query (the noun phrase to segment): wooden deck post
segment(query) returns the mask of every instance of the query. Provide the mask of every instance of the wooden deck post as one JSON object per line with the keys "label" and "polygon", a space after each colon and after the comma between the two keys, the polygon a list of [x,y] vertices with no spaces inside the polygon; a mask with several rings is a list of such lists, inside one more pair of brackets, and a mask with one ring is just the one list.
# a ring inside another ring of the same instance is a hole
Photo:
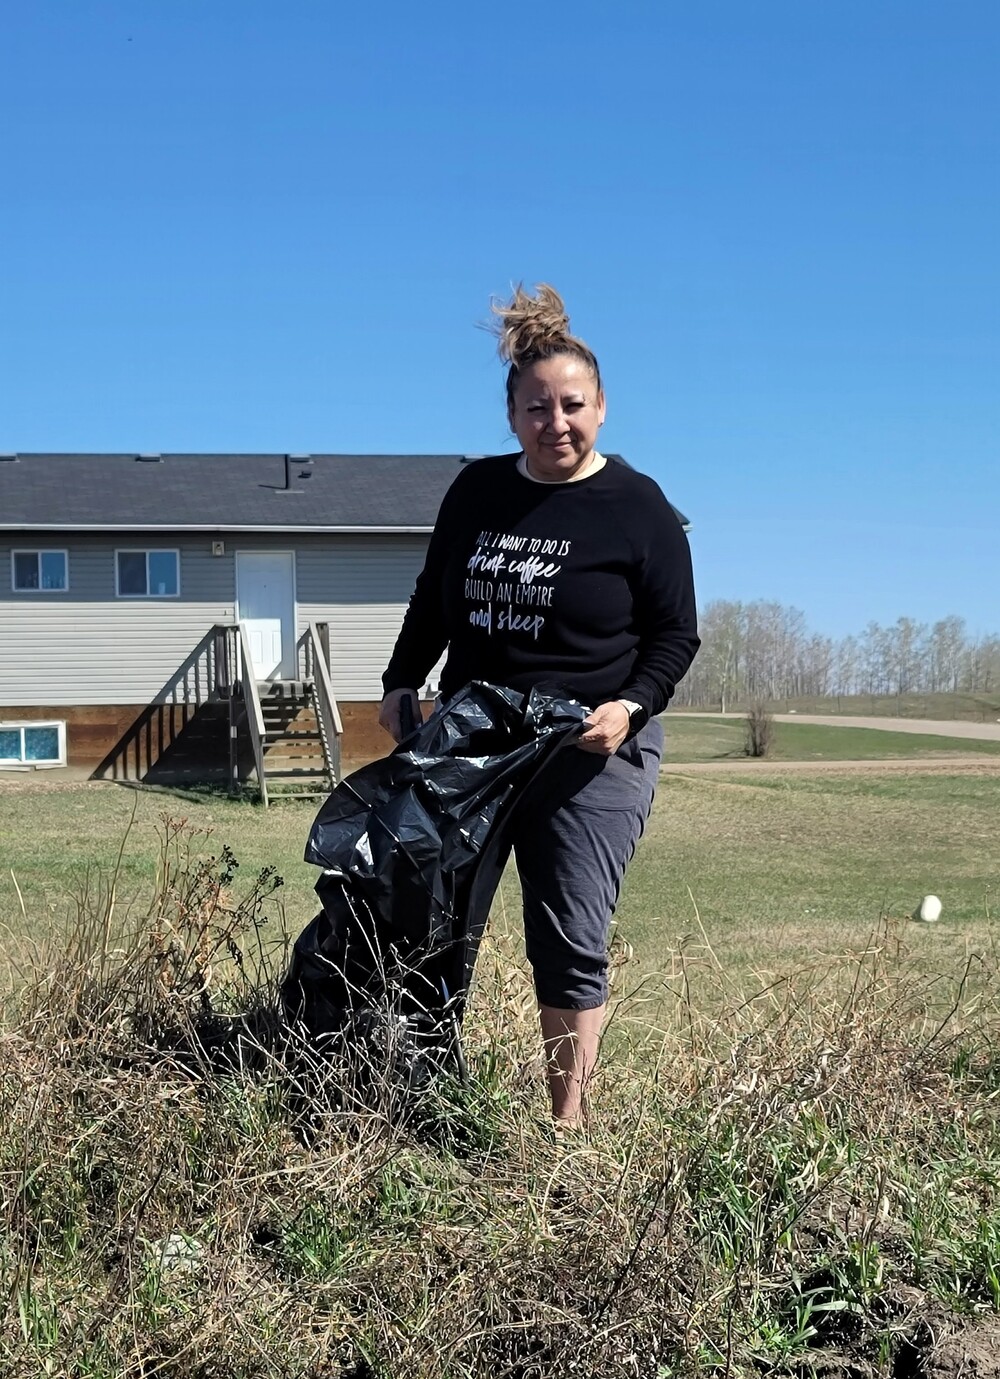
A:
{"label": "wooden deck post", "polygon": [[318,622],[316,625],[324,659],[329,672],[331,666],[329,622]]}

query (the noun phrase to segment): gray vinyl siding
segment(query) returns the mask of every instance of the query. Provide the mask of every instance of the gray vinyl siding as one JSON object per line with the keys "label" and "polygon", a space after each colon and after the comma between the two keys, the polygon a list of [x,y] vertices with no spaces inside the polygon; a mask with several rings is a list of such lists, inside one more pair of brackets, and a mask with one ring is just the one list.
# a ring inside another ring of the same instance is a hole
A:
{"label": "gray vinyl siding", "polygon": [[427,538],[416,536],[345,537],[299,544],[297,564],[298,617],[300,633],[309,620],[326,621],[330,624],[331,674],[335,695],[343,701],[378,700],[382,698],[381,675],[387,663],[426,550]]}
{"label": "gray vinyl siding", "polygon": [[[426,536],[225,535],[225,555],[212,556],[212,536],[164,533],[91,537],[65,533],[17,535],[0,543],[0,705],[142,704],[175,698],[178,671],[213,625],[235,620],[235,551],[295,550],[299,635],[309,620],[329,621],[333,686],[341,701],[380,699],[380,681],[426,548]],[[174,548],[180,551],[180,597],[148,600],[115,598],[115,550],[124,548]],[[11,549],[67,549],[69,589],[65,592],[11,592]]]}
{"label": "gray vinyl siding", "polygon": [[[232,620],[234,592],[233,562],[212,557],[210,541],[166,532],[153,535],[124,533],[110,537],[33,533],[3,541],[0,554],[0,703],[22,705],[142,704],[169,699],[171,681],[213,624]],[[179,549],[179,597],[116,599],[115,550],[124,549]],[[58,547],[68,551],[68,591],[11,593],[10,550]]]}

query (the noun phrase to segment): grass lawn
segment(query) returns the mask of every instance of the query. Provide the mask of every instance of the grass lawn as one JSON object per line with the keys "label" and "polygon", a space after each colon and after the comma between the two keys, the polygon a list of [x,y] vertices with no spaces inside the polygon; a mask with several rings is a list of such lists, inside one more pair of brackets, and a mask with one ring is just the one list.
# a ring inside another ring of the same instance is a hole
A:
{"label": "grass lawn", "polygon": [[[869,760],[914,757],[944,757],[967,753],[990,755],[1000,755],[1000,742],[869,729],[779,722],[774,724],[774,741],[769,760],[782,761]],[[687,718],[680,714],[666,714],[666,763],[713,761],[745,758],[743,719]]]}
{"label": "grass lawn", "polygon": [[[906,924],[906,939],[919,963],[955,962],[971,947],[991,942],[988,915],[1000,881],[1000,853],[995,824],[1000,781],[991,773],[769,773],[763,763],[760,775],[700,776],[664,773],[653,817],[629,872],[618,917],[618,934],[636,950],[625,981],[646,980],[655,1006],[677,991],[678,954],[710,966],[709,949],[734,981],[754,983],[755,976],[815,964],[864,947],[883,913],[903,920],[929,891],[942,897],[945,913],[937,925]],[[197,831],[191,846],[214,855],[227,843],[240,862],[240,886],[264,866],[275,866],[286,882],[267,911],[274,944],[299,931],[315,911],[315,870],[300,859],[314,809],[305,805],[284,805],[267,811],[222,799],[203,802],[106,785],[54,791],[0,791],[0,919],[14,947],[66,927],[76,912],[76,899],[121,857],[116,896],[116,914],[142,913],[156,876],[164,817],[185,817]],[[495,926],[518,946],[517,883],[509,872],[495,909]]]}
{"label": "grass lawn", "polygon": [[307,834],[315,813],[314,805],[287,803],[266,811],[249,803],[132,789],[111,783],[50,790],[0,789],[0,923],[15,942],[45,936],[72,923],[79,898],[113,870],[121,853],[116,890],[116,914],[145,913],[160,863],[165,820],[185,819],[196,832],[189,844],[200,855],[217,855],[227,844],[240,863],[238,887],[246,887],[261,868],[274,866],[285,882],[266,911],[276,945],[287,932],[294,936],[318,909],[313,890],[319,871],[302,860]]}
{"label": "grass lawn", "polygon": [[945,906],[939,925],[908,925],[908,941],[932,962],[944,944],[951,952],[987,940],[989,903],[1000,882],[1000,850],[995,825],[1000,780],[993,773],[881,775],[868,771],[851,775],[691,776],[665,774],[649,829],[630,870],[619,917],[621,929],[647,962],[664,961],[685,942],[702,942],[695,904],[706,936],[724,968],[768,970],[862,947],[881,914],[906,917],[926,893],[939,894]]}

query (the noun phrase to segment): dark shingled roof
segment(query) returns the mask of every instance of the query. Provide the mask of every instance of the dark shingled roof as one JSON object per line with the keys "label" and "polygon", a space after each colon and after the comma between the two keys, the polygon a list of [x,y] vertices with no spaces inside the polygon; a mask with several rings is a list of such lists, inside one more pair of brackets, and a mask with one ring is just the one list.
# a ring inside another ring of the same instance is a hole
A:
{"label": "dark shingled roof", "polygon": [[[287,458],[280,454],[166,454],[154,458],[129,454],[31,454],[0,457],[0,529],[71,529],[330,530],[429,530],[433,525],[442,496],[464,462],[476,458],[457,455],[317,455]],[[291,486],[286,491],[286,468]]]}

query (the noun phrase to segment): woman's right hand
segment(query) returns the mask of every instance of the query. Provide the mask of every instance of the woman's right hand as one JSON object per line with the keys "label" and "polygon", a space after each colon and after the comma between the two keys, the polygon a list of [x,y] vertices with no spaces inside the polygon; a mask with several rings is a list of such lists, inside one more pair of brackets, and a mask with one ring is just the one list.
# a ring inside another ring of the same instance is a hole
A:
{"label": "woman's right hand", "polygon": [[401,703],[408,698],[411,702],[413,724],[418,726],[423,722],[417,691],[407,688],[400,688],[387,693],[381,703],[379,715],[380,726],[391,735],[397,744],[408,734],[403,731],[401,717]]}

